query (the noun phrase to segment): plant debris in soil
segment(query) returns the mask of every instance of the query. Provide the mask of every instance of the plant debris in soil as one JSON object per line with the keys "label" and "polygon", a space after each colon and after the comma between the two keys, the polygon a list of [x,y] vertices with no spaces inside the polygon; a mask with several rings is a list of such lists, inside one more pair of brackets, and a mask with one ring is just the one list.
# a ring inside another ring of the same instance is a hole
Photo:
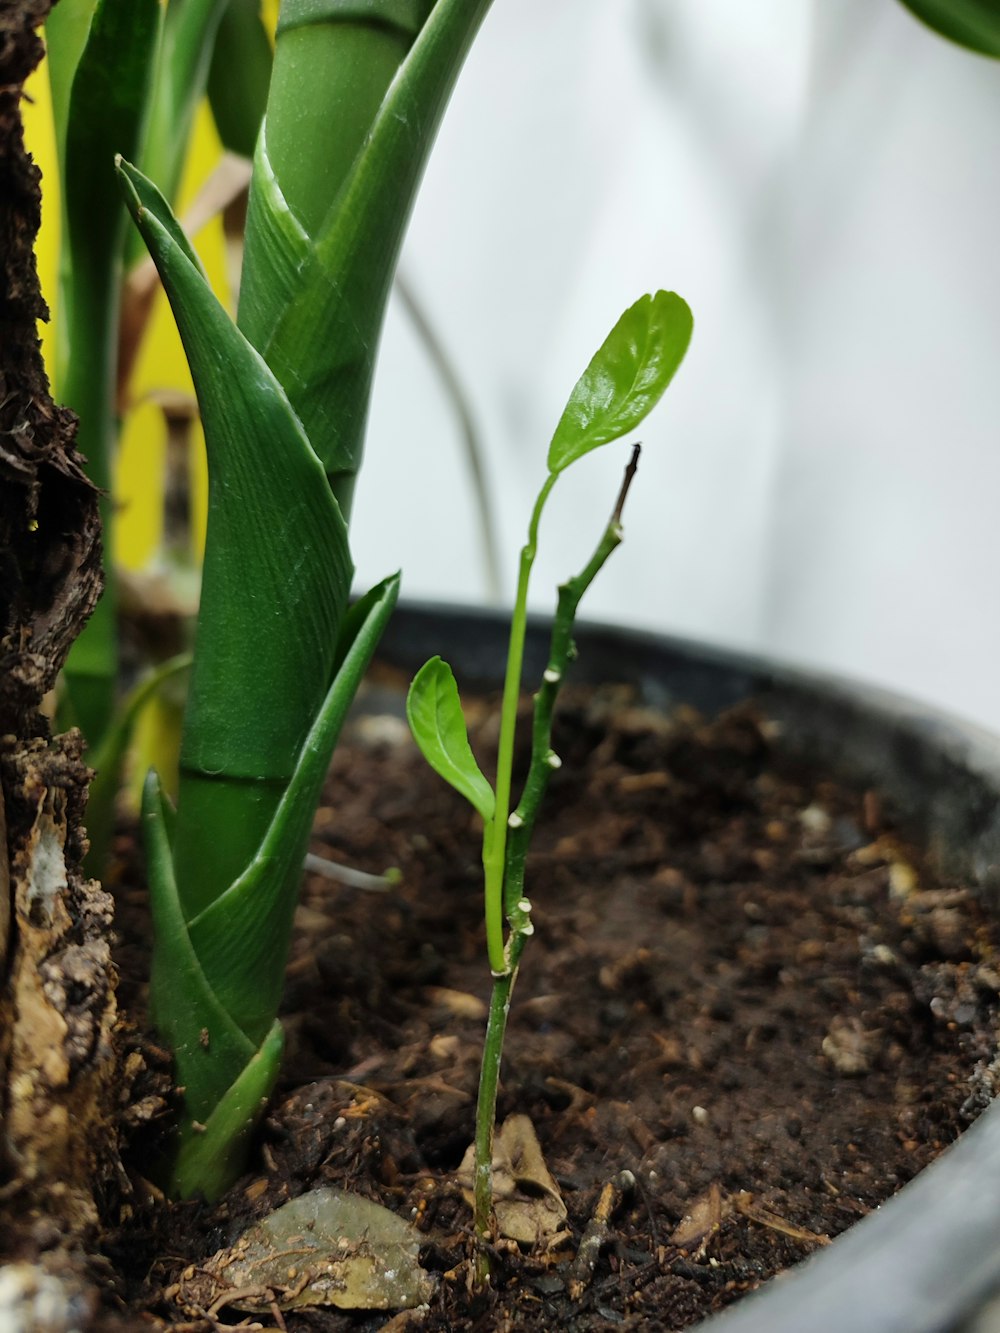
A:
{"label": "plant debris in soil", "polygon": [[[377,874],[397,867],[402,879],[375,893],[307,875],[289,969],[284,1015],[289,1045],[281,1084],[261,1128],[248,1174],[219,1204],[162,1204],[142,1181],[168,1066],[147,1042],[132,1064],[145,1067],[129,1117],[135,1187],[108,1236],[104,1329],[178,1327],[197,1333],[235,1324],[300,1333],[376,1330],[675,1330],[699,1321],[813,1252],[892,1194],[951,1142],[992,1097],[999,970],[996,932],[965,885],[940,883],[916,850],[901,841],[876,794],[850,791],[780,760],[768,721],[748,705],[708,721],[688,710],[662,717],[619,688],[565,692],[554,743],[563,760],[540,818],[527,873],[535,927],[516,988],[503,1065],[499,1118],[535,1140],[544,1179],[528,1162],[534,1148],[512,1149],[508,1193],[536,1219],[543,1204],[558,1220],[532,1244],[498,1236],[490,1292],[473,1296],[467,1285],[471,1217],[459,1170],[471,1138],[489,979],[483,940],[479,819],[420,759],[397,706],[380,711],[377,688],[339,748],[316,824],[313,852]],[[285,1309],[272,1288],[249,1314],[227,1285],[222,1252],[250,1225],[314,1188],[350,1192],[385,1206],[414,1226],[434,1294],[416,1310]],[[138,893],[120,889],[124,1000],[141,1013],[136,961],[144,928]],[[471,744],[488,770],[497,731],[495,699],[469,704]]]}

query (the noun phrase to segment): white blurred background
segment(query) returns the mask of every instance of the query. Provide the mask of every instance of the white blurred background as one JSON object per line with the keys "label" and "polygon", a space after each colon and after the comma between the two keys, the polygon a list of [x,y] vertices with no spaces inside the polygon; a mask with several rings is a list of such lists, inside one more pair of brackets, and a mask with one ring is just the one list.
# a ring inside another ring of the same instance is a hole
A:
{"label": "white blurred background", "polygon": [[[887,685],[1000,730],[1000,105],[1000,64],[954,48],[919,25],[893,0],[496,0],[455,94],[414,215],[402,269],[447,347],[474,403],[503,554],[506,602],[550,436],[573,383],[622,310],[645,290],[676,289],[695,311],[693,347],[663,402],[639,434],[646,447],[626,513],[626,541],[589,593],[585,615],[690,635]],[[389,314],[353,530],[360,583],[403,565],[408,596],[481,602],[489,590],[456,418],[399,302]],[[532,602],[550,608],[556,583],[579,566],[603,529],[628,451],[612,445],[561,480],[546,516]]]}

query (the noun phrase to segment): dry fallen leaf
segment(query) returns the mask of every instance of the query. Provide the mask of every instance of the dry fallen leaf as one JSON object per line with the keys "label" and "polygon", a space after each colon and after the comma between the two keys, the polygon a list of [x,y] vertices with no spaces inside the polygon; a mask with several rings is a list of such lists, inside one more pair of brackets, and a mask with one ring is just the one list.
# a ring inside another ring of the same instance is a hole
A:
{"label": "dry fallen leaf", "polygon": [[407,1221],[366,1198],[331,1188],[319,1188],[293,1200],[246,1230],[233,1246],[214,1255],[180,1292],[181,1303],[219,1310],[225,1306],[262,1313],[276,1306],[283,1310],[325,1304],[345,1309],[405,1309],[426,1303],[433,1291],[433,1280],[418,1264],[421,1236]]}
{"label": "dry fallen leaf", "polygon": [[670,1243],[680,1249],[699,1255],[703,1254],[708,1241],[720,1227],[724,1212],[729,1212],[729,1200],[723,1200],[719,1184],[715,1182],[692,1204],[670,1237]]}
{"label": "dry fallen leaf", "polygon": [[[500,1235],[535,1249],[552,1249],[565,1235],[564,1225],[567,1214],[557,1183],[547,1169],[532,1122],[526,1115],[513,1115],[506,1120],[495,1137],[493,1159],[494,1210]],[[472,1206],[473,1200],[474,1146],[469,1146],[457,1173],[466,1201]]]}

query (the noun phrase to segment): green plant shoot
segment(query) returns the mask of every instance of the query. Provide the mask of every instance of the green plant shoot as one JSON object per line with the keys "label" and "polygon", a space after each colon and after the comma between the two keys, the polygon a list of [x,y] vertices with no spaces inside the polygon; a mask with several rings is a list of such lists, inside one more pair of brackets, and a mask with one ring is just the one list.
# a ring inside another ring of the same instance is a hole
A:
{"label": "green plant shoot", "polygon": [[172,1050],[185,1104],[167,1184],[176,1194],[218,1196],[238,1175],[250,1132],[276,1078],[283,1037],[276,1016],[300,875],[315,806],[344,715],[396,600],[399,581],[394,575],[348,610],[351,565],[346,518],[361,453],[369,392],[384,308],[410,204],[448,96],[489,0],[284,0],[279,17],[273,72],[250,193],[239,313],[234,324],[211,291],[196,255],[160,191],[132,165],[118,166],[127,204],[160,273],[189,362],[206,437],[209,478],[208,532],[175,814],[151,774],[143,802],[154,929],[152,1018]]}
{"label": "green plant shoot", "polygon": [[[534,700],[530,765],[517,807],[510,809],[515,731],[527,621],[527,595],[543,508],[559,475],[587,453],[632,431],[656,405],[683,359],[693,329],[687,304],[677,295],[661,291],[641,298],[622,316],[575,386],[548,449],[548,472],[532,512],[526,545],[522,548],[503,693],[495,788],[480,770],[470,747],[456,682],[449,666],[435,656],[414,677],[407,699],[407,714],[414,738],[431,767],[465,797],[483,818],[483,853],[487,949],[493,983],[477,1103],[474,1192],[475,1233],[481,1242],[489,1236],[492,1223],[492,1160],[496,1102],[503,1043],[511,995],[524,945],[534,930],[524,886],[526,857],[539,806],[550,778],[561,762],[551,748],[552,719],[558,692],[573,651],[572,628],[581,598],[622,538],[622,509],[637,466],[639,447],[635,445],[612,516],[590,560],[578,574],[561,585],[550,640],[548,662]],[[489,1275],[485,1251],[480,1245],[476,1261],[476,1277],[481,1283]]]}

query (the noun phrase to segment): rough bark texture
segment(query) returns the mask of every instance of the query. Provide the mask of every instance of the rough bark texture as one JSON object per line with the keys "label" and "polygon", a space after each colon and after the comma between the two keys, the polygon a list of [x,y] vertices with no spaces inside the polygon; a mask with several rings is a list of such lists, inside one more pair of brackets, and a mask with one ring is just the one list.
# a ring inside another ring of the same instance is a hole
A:
{"label": "rough bark texture", "polygon": [[[24,81],[43,54],[37,31],[53,0],[0,0],[0,835],[0,960],[0,1259],[36,1256],[56,1243],[81,1239],[97,1220],[95,1194],[113,1161],[114,977],[109,953],[110,901],[98,885],[79,872],[88,775],[78,734],[52,738],[40,707],[73,641],[97,600],[101,584],[97,496],[73,447],[76,419],[50,399],[35,323],[48,315],[39,288],[33,252],[40,214],[39,173],[24,149],[20,113]],[[9,1283],[15,1267],[0,1271]]]}

